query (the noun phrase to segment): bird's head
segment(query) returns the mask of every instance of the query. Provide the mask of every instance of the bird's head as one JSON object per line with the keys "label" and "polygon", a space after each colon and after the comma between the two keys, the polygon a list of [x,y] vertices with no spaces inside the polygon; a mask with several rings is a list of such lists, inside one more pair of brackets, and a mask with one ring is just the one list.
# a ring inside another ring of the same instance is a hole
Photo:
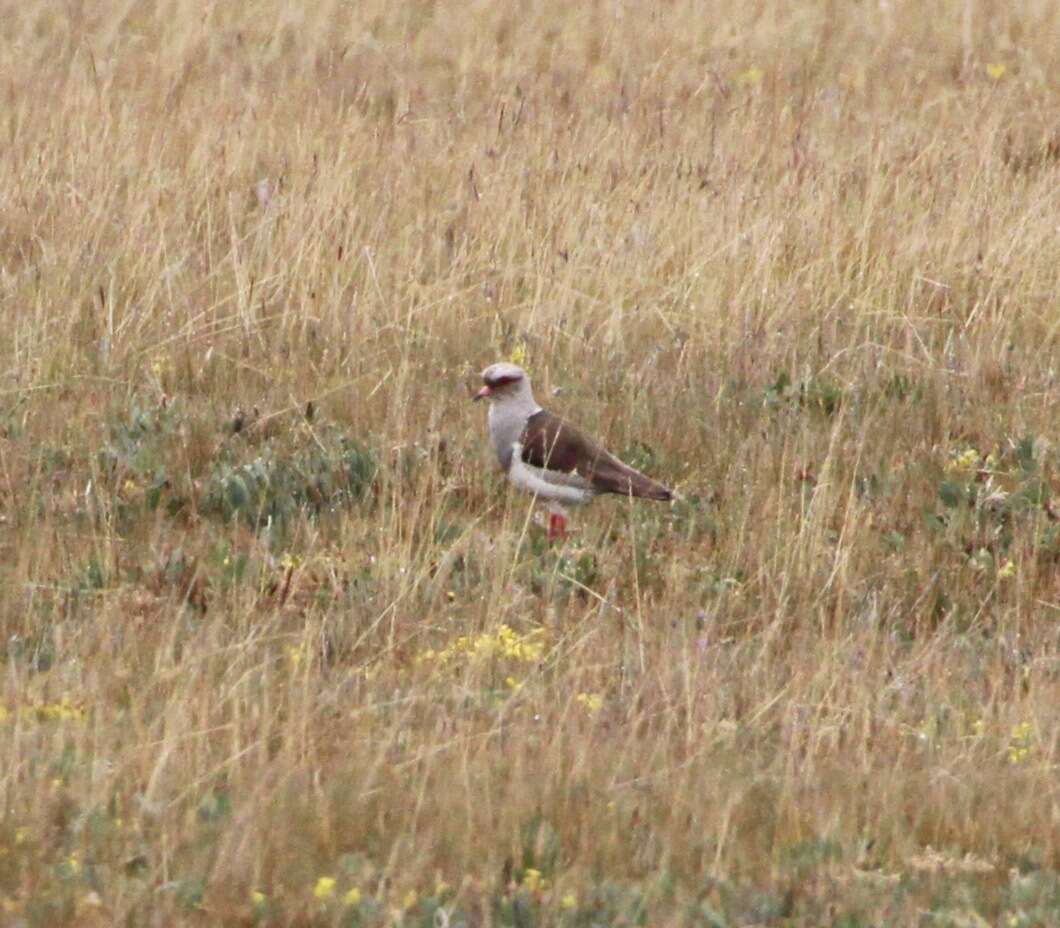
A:
{"label": "bird's head", "polygon": [[522,368],[512,363],[500,362],[487,367],[482,373],[483,387],[474,395],[473,400],[487,399],[491,402],[497,402],[507,398],[524,397],[532,399],[529,377]]}

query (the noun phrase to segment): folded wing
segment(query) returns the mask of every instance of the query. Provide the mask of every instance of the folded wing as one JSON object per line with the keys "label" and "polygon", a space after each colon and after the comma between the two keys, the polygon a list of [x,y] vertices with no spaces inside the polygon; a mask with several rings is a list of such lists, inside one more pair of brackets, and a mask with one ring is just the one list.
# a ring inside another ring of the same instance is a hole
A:
{"label": "folded wing", "polygon": [[576,474],[588,481],[595,493],[610,493],[657,500],[671,500],[673,495],[669,489],[622,462],[613,455],[569,424],[545,410],[541,410],[529,418],[522,437],[522,460],[528,464],[561,475]]}

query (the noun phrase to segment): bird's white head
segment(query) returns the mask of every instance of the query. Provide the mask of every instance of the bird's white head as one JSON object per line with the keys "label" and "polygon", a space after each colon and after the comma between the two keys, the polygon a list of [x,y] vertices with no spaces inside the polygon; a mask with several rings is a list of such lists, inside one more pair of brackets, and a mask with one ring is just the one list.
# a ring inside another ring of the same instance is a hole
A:
{"label": "bird's white head", "polygon": [[536,408],[528,375],[522,368],[512,363],[500,362],[487,367],[482,373],[483,386],[473,398],[475,400],[486,399],[493,403],[505,403],[512,402]]}

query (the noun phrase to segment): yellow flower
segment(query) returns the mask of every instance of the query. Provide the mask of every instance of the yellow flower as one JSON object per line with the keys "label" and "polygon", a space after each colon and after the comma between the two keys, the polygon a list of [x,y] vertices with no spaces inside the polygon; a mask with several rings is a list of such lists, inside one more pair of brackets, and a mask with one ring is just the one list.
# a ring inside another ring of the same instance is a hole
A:
{"label": "yellow flower", "polygon": [[562,897],[560,904],[561,908],[565,910],[571,910],[577,907],[577,896],[573,893],[568,893]]}
{"label": "yellow flower", "polygon": [[536,892],[544,887],[545,883],[539,870],[531,868],[527,868],[524,872],[521,886],[530,892]]}
{"label": "yellow flower", "polygon": [[318,899],[323,900],[331,898],[335,892],[336,882],[335,878],[327,876],[321,876],[315,884],[313,891],[313,895]]}
{"label": "yellow flower", "polygon": [[521,690],[524,684],[523,681],[520,681],[512,676],[508,676],[505,680],[505,685],[514,692]]}
{"label": "yellow flower", "polygon": [[261,907],[265,905],[267,898],[263,892],[255,890],[251,892],[250,896],[252,904],[256,907]]}
{"label": "yellow flower", "polygon": [[593,715],[602,708],[603,703],[603,699],[602,695],[595,693],[579,693],[576,697],[576,701],[582,705]]}
{"label": "yellow flower", "polygon": [[360,905],[362,897],[361,890],[357,887],[352,887],[345,895],[343,899],[344,904],[348,907],[356,907]]}
{"label": "yellow flower", "polygon": [[524,342],[520,341],[513,349],[509,357],[510,362],[524,368],[527,366],[528,358],[528,354],[526,346]]}
{"label": "yellow flower", "polygon": [[27,707],[36,717],[37,721],[83,721],[87,714],[85,709],[70,702],[68,698],[64,696],[60,702],[54,703],[44,703]]}
{"label": "yellow flower", "polygon": [[987,73],[990,78],[994,80],[999,80],[1006,74],[1007,70],[1006,65],[1002,63],[987,63],[985,67]]}
{"label": "yellow flower", "polygon": [[974,470],[978,467],[980,460],[979,453],[973,448],[967,448],[962,451],[952,453],[949,460],[946,465],[946,472],[952,474],[967,474]]}
{"label": "yellow flower", "polygon": [[1016,574],[1016,567],[1011,559],[1007,559],[997,571],[997,575],[998,579],[1008,579],[1014,577]]}
{"label": "yellow flower", "polygon": [[417,663],[434,662],[442,668],[462,655],[472,659],[486,659],[492,657],[500,657],[526,663],[538,663],[544,655],[546,631],[541,628],[535,628],[524,634],[519,634],[507,625],[502,625],[493,633],[484,633],[477,636],[460,636],[439,652],[429,648],[416,658]]}
{"label": "yellow flower", "polygon": [[1021,722],[1012,729],[1008,751],[1008,758],[1011,764],[1021,764],[1029,758],[1033,744],[1033,728],[1029,722]]}
{"label": "yellow flower", "polygon": [[758,66],[753,65],[739,74],[738,78],[740,82],[748,84],[755,84],[761,81],[764,73]]}
{"label": "yellow flower", "polygon": [[414,890],[409,890],[404,897],[402,904],[403,908],[407,910],[415,906],[418,900],[418,893]]}

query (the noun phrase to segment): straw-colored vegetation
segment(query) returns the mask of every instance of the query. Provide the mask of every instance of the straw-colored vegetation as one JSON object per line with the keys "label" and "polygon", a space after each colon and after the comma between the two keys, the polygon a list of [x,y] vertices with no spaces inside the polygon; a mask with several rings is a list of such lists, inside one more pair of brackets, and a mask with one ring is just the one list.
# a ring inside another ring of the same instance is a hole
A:
{"label": "straw-colored vegetation", "polygon": [[[657,3],[111,0],[3,0],[0,5],[0,612],[4,644],[0,723],[0,921],[13,926],[72,924],[1042,926],[1060,924],[1060,6],[1050,0]],[[479,368],[513,355],[529,367],[541,396],[684,496],[671,506],[606,499],[575,515],[573,540],[549,550],[538,513],[491,469],[482,409],[467,402]]]}

